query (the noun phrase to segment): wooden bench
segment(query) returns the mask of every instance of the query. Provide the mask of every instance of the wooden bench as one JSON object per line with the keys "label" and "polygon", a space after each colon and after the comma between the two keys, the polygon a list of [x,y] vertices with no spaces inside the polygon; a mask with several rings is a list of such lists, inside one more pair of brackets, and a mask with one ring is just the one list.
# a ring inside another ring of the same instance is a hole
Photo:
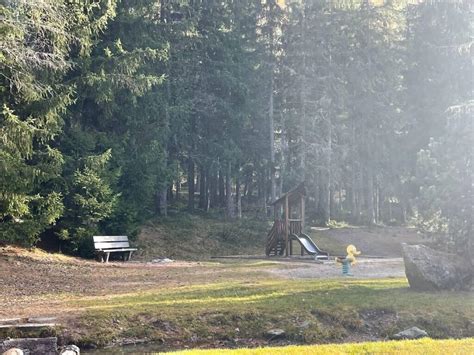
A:
{"label": "wooden bench", "polygon": [[122,253],[124,262],[130,260],[132,253],[138,249],[135,248],[131,248],[127,236],[93,236],[95,250],[98,256],[100,256],[102,262],[108,262],[109,260],[110,253]]}

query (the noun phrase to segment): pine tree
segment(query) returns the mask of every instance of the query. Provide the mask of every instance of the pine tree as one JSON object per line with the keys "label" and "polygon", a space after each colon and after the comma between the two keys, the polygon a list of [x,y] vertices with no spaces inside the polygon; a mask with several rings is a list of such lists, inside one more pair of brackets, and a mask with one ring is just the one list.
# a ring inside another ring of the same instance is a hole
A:
{"label": "pine tree", "polygon": [[[65,80],[65,74],[72,68],[74,58],[85,54],[92,38],[113,15],[114,1],[86,4],[47,0],[38,2],[30,0],[8,1],[0,5],[0,12],[3,18],[1,29],[2,35],[0,44],[1,72],[0,86],[2,110],[0,122],[1,149],[0,212],[1,224],[0,228],[1,240],[29,245],[33,244],[37,239],[38,235],[55,222],[63,213],[62,195],[57,188],[57,182],[62,170],[63,158],[59,150],[54,146],[53,141],[61,132],[65,110],[73,101],[73,86]],[[91,14],[91,6],[95,6],[100,9]]]}

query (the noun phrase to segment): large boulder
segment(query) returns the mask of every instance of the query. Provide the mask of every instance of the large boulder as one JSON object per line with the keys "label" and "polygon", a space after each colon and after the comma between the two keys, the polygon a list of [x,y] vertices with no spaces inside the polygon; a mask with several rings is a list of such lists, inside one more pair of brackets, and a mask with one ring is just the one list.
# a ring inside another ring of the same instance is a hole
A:
{"label": "large boulder", "polygon": [[267,338],[271,340],[280,339],[285,337],[285,331],[282,329],[270,329],[272,330],[268,330],[265,334]]}
{"label": "large boulder", "polygon": [[472,280],[473,276],[470,268],[470,264],[457,255],[435,250],[423,245],[408,245],[403,242],[402,247],[405,268],[405,272],[411,288],[423,291],[446,290],[470,290],[472,286]]}

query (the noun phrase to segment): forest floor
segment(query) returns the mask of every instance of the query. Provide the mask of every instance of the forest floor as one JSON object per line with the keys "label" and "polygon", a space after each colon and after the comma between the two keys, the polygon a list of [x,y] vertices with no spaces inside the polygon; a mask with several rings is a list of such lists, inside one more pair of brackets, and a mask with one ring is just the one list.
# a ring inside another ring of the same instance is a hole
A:
{"label": "forest floor", "polygon": [[[271,226],[267,222],[254,219],[244,219],[232,222],[226,222],[221,218],[184,214],[162,218],[160,222],[150,221],[144,226],[136,241],[139,250],[134,260],[149,261],[155,258],[164,257],[181,260],[207,260],[212,257],[218,256],[241,255],[263,256],[266,236]],[[427,242],[413,228],[399,227],[366,227],[348,226],[343,228],[325,229],[311,227],[307,228],[310,235],[317,244],[332,255],[345,255],[346,245],[353,244],[367,256],[401,257],[401,243],[415,244]],[[296,245],[295,255],[300,251]]]}
{"label": "forest floor", "polygon": [[[153,342],[145,347],[146,351],[209,347],[250,347],[272,345],[355,342],[381,340],[396,332],[412,326],[423,328],[434,338],[474,337],[474,294],[464,292],[427,293],[411,291],[406,280],[394,233],[400,236],[400,240],[413,241],[418,236],[397,229],[390,234],[385,230],[370,231],[361,229],[356,233],[346,233],[345,228],[337,231],[314,232],[313,237],[320,245],[336,254],[343,254],[346,243],[353,243],[368,255],[376,255],[386,250],[386,258],[361,258],[353,270],[354,278],[340,277],[340,266],[331,261],[319,265],[310,259],[272,260],[217,259],[209,261],[177,261],[167,264],[139,261],[126,263],[116,262],[106,264],[35,250],[27,250],[11,247],[0,248],[0,318],[52,316],[61,324],[54,332],[62,342],[74,342],[84,347],[97,347],[145,342]],[[359,233],[372,234],[374,239],[386,238],[392,243],[378,251],[370,242],[364,245]],[[270,339],[265,332],[276,328],[285,330],[285,338]],[[10,331],[6,336],[24,335]],[[110,353],[119,354],[118,349],[112,349]]]}

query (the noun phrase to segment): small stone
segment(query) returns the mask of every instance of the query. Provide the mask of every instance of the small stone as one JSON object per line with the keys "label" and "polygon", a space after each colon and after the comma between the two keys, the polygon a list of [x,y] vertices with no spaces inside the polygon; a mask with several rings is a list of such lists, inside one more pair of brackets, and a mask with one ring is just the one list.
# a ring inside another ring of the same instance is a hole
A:
{"label": "small stone", "polygon": [[10,325],[11,324],[16,324],[21,323],[22,319],[23,318],[9,318],[7,319],[0,319],[0,324]]}
{"label": "small stone", "polygon": [[150,262],[153,263],[170,263],[174,262],[174,260],[167,258],[156,258],[158,259],[154,259]]}
{"label": "small stone", "polygon": [[297,326],[300,328],[306,329],[307,328],[311,325],[311,322],[309,321],[305,321],[303,322],[298,324]]}
{"label": "small stone", "polygon": [[33,318],[28,318],[28,323],[53,323],[58,319],[55,317],[31,317]]}
{"label": "small stone", "polygon": [[270,339],[270,340],[284,338],[285,336],[285,331],[282,329],[271,329],[266,332],[266,337]]}
{"label": "small stone", "polygon": [[392,339],[397,340],[403,340],[407,339],[409,340],[422,338],[428,336],[427,332],[417,327],[412,327],[408,329],[407,329],[396,334],[391,337]]}
{"label": "small stone", "polygon": [[60,355],[80,355],[80,348],[75,345],[67,345],[61,350]]}
{"label": "small stone", "polygon": [[17,348],[14,348],[10,349],[4,352],[2,355],[24,355],[24,354],[23,350]]}

